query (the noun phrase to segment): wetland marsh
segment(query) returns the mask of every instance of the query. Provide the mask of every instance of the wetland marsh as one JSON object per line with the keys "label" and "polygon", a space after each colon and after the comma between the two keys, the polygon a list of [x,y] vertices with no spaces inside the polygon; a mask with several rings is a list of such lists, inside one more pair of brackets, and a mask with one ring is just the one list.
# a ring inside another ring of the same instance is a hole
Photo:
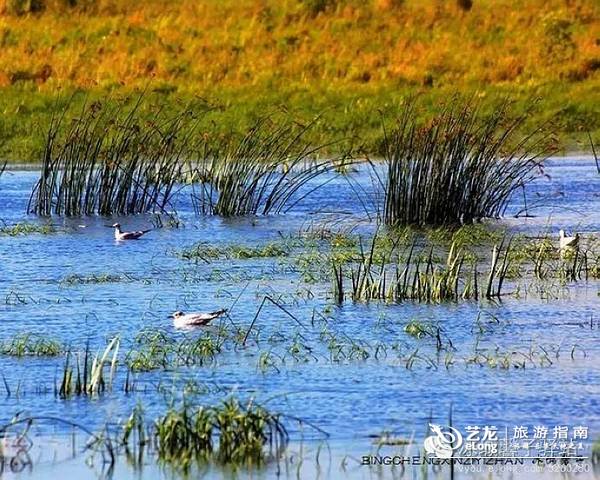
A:
{"label": "wetland marsh", "polygon": [[[0,179],[0,215],[8,231],[0,233],[0,285],[2,333],[3,423],[15,415],[69,420],[93,432],[119,431],[139,405],[148,424],[182,405],[216,407],[231,399],[258,405],[273,413],[285,428],[284,454],[272,451],[249,470],[259,475],[359,477],[400,475],[400,471],[360,465],[360,458],[378,450],[419,452],[430,421],[446,425],[451,411],[453,426],[494,425],[502,429],[518,425],[586,425],[593,443],[600,432],[599,291],[600,180],[592,157],[556,158],[547,161],[543,175],[525,188],[529,217],[523,216],[523,193],[513,194],[503,219],[451,230],[435,228],[383,230],[367,219],[355,189],[358,181],[366,193],[374,185],[360,166],[347,177],[328,171],[326,183],[299,202],[286,214],[235,217],[199,216],[193,200],[193,185],[181,186],[171,201],[178,222],[152,214],[117,217],[38,217],[24,214],[39,171],[9,168]],[[462,292],[477,264],[480,291],[486,290],[493,246],[511,237],[510,259],[500,297],[407,298],[363,297],[336,293],[332,258],[342,265],[344,287],[350,289],[363,256],[377,236],[370,273],[376,278],[386,259],[396,254],[403,269],[410,249],[422,265],[418,282],[425,281],[427,261],[444,266],[451,247],[465,254],[457,289]],[[40,461],[18,478],[53,476],[61,472],[89,475],[105,474],[98,459],[89,468],[80,456],[62,461]],[[228,307],[229,313],[203,330],[177,331],[167,316],[174,311],[210,311]],[[558,229],[579,232],[586,263],[567,275],[574,260],[557,255]],[[177,466],[148,454],[143,460],[144,477],[159,478],[182,475]],[[129,229],[157,227],[138,242],[116,242],[107,226],[118,221]],[[81,389],[84,368],[102,357],[108,347],[101,378]],[[66,450],[73,425],[45,422],[40,434],[57,435]],[[199,468],[216,478],[232,475],[231,463],[214,460]],[[134,477],[139,466],[120,455],[115,465],[118,478]],[[71,369],[70,388],[64,389],[64,374]],[[449,472],[443,469],[430,478],[448,478]],[[412,467],[415,474],[425,474],[421,467]]]}

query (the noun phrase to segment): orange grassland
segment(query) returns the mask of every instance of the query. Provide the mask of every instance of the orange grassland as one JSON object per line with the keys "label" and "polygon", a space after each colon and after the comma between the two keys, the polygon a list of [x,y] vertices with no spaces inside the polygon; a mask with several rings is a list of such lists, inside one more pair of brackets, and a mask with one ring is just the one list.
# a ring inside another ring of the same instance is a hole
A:
{"label": "orange grassland", "polygon": [[535,121],[554,118],[565,145],[572,148],[586,130],[598,133],[600,114],[600,0],[477,0],[469,1],[441,0],[204,0],[143,1],[7,0],[0,2],[0,79],[2,118],[0,126],[5,152],[27,157],[36,147],[26,139],[34,123],[44,123],[55,94],[80,89],[97,96],[109,92],[128,92],[148,85],[165,98],[200,95],[221,103],[230,109],[220,120],[231,129],[238,128],[269,105],[284,104],[289,108],[310,113],[332,108],[331,131],[364,135],[366,144],[376,144],[378,110],[387,107],[407,93],[420,92],[426,104],[433,104],[453,92],[476,92],[482,98],[508,94],[524,104],[526,98],[541,96],[542,102]]}

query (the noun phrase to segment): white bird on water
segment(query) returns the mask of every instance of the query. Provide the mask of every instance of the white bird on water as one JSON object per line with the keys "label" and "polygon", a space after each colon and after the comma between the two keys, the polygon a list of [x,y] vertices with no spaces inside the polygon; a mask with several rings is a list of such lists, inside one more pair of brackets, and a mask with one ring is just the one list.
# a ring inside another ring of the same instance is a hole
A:
{"label": "white bird on water", "polygon": [[559,232],[559,246],[561,251],[572,249],[577,249],[579,242],[579,235],[577,232],[574,236],[566,237],[564,230],[561,229]]}
{"label": "white bird on water", "polygon": [[182,328],[208,325],[211,321],[221,316],[227,312],[227,309],[221,309],[216,311],[207,313],[198,312],[188,313],[186,314],[181,311],[176,311],[169,317],[172,318],[175,328]]}
{"label": "white bird on water", "polygon": [[121,232],[121,225],[118,223],[116,223],[111,226],[115,229],[115,239],[119,241],[122,240],[136,240],[148,232],[152,229],[136,231],[128,232]]}

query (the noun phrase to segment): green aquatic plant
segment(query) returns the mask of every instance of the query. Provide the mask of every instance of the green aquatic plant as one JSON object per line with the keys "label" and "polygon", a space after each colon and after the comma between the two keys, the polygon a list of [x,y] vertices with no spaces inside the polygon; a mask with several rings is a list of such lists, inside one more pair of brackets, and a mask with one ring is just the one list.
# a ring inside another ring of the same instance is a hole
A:
{"label": "green aquatic plant", "polygon": [[212,260],[221,259],[238,259],[287,257],[290,253],[290,247],[284,243],[278,242],[270,242],[262,246],[254,247],[243,245],[213,246],[206,242],[199,242],[176,253],[178,257],[186,260],[201,261],[208,263]]}
{"label": "green aquatic plant", "polygon": [[419,122],[416,101],[408,100],[391,131],[384,123],[384,138],[383,151],[385,171],[382,175],[374,168],[376,184],[383,196],[380,215],[385,225],[457,225],[473,222],[486,217],[496,218],[502,215],[513,192],[534,179],[541,169],[543,160],[554,148],[537,129],[517,142],[516,133],[527,120],[531,109],[515,117],[510,116],[510,101],[501,102],[491,115],[484,116],[475,102],[457,97],[442,106],[439,114],[426,124]]}
{"label": "green aquatic plant", "polygon": [[[449,228],[447,226],[428,228],[422,228],[416,231],[422,231],[425,237],[433,244],[444,246],[449,246],[454,243],[457,248],[473,250],[476,247],[485,246],[489,246],[500,242],[506,234],[505,230],[494,226],[476,223],[463,225],[457,228]],[[412,227],[403,227],[409,229]]]}
{"label": "green aquatic plant", "polygon": [[80,285],[94,284],[109,283],[115,283],[123,281],[123,277],[119,275],[104,273],[102,274],[93,274],[87,275],[75,274],[71,274],[66,276],[62,279],[60,281],[61,284],[69,286]]}
{"label": "green aquatic plant", "polygon": [[[114,337],[108,344],[104,350],[99,352],[92,357],[88,344],[82,356],[81,352],[67,352],[60,382],[55,389],[55,394],[61,398],[69,398],[75,396],[95,396],[111,390],[116,373],[120,343],[119,337]],[[108,366],[108,377],[105,371]],[[71,360],[74,355],[75,361]]]}
{"label": "green aquatic plant", "polygon": [[439,258],[434,253],[434,246],[419,248],[415,238],[409,247],[404,247],[397,242],[382,248],[378,247],[381,238],[376,234],[366,246],[361,242],[356,262],[351,257],[342,262],[333,261],[333,297],[337,303],[346,298],[345,284],[349,285],[347,290],[352,301],[366,302],[373,300],[382,300],[388,302],[399,302],[407,300],[422,302],[437,302],[500,297],[510,264],[510,255],[511,242],[502,242],[493,248],[486,288],[480,291],[477,264],[472,260],[467,263],[465,252],[452,243],[445,258]]}
{"label": "green aquatic plant", "polygon": [[585,241],[575,249],[561,251],[556,243],[548,233],[536,238],[523,238],[517,237],[513,242],[509,256],[511,266],[507,273],[507,277],[514,278],[530,275],[540,282],[547,282],[558,280],[561,284],[598,278],[598,266],[600,262],[600,256],[598,256],[598,243],[591,239]]}
{"label": "green aquatic plant", "polygon": [[459,257],[454,258],[452,249],[449,254],[447,263],[448,269],[435,266],[432,249],[428,254],[422,266],[422,259],[414,252],[414,244],[409,250],[403,271],[397,262],[399,258],[393,259],[391,251],[379,264],[375,264],[375,247],[377,240],[375,236],[366,250],[361,244],[360,261],[351,265],[349,271],[351,290],[351,296],[354,301],[366,301],[378,299],[389,301],[401,301],[407,299],[413,299],[421,301],[435,301],[456,298],[458,293],[455,287],[462,263]]}
{"label": "green aquatic plant", "polygon": [[215,358],[222,350],[222,341],[210,334],[206,334],[196,338],[189,338],[181,342],[178,346],[176,353],[179,363],[186,365],[202,365],[213,362]]}
{"label": "green aquatic plant", "polygon": [[207,462],[211,460],[223,465],[240,466],[259,466],[265,463],[269,456],[286,447],[288,440],[288,434],[278,415],[270,412],[251,401],[244,406],[236,399],[232,398],[217,406],[209,407],[194,407],[185,402],[181,408],[171,408],[154,422],[154,435],[157,445],[158,457],[160,461],[186,471],[194,464]]}
{"label": "green aquatic plant", "polygon": [[15,236],[34,234],[41,234],[45,235],[49,234],[56,233],[56,229],[52,225],[44,224],[39,224],[27,222],[21,222],[11,225],[3,224],[0,228],[0,235]]}
{"label": "green aquatic plant", "polygon": [[152,211],[166,212],[173,194],[175,185],[181,176],[198,122],[198,114],[202,114],[205,109],[185,107],[173,114],[168,114],[163,107],[154,107],[152,120],[147,120],[139,113],[144,95],[140,95],[131,108],[126,108],[126,102],[116,103],[96,101],[83,106],[79,116],[73,119],[68,118],[68,105],[61,111],[55,112],[50,123],[41,160],[42,165],[40,177],[33,189],[27,211],[46,216],[53,214],[70,216],[96,214],[106,215],[142,213]]}
{"label": "green aquatic plant", "polygon": [[176,350],[177,341],[164,332],[157,330],[144,330],[134,337],[134,347],[127,353],[125,361],[132,372],[138,372],[149,371],[159,369],[166,369],[171,363],[171,358],[172,352]]}
{"label": "green aquatic plant", "polygon": [[142,467],[144,459],[144,452],[151,439],[152,434],[145,422],[145,416],[142,404],[138,403],[133,409],[130,415],[121,426],[120,438],[118,438],[119,444],[124,446],[126,458],[130,464],[136,467]]}
{"label": "green aquatic plant", "polygon": [[280,370],[278,366],[279,363],[283,363],[283,360],[276,354],[272,351],[267,351],[265,352],[261,352],[257,360],[257,369],[262,372],[266,372],[271,369],[276,370],[279,374]]}
{"label": "green aquatic plant", "polygon": [[212,452],[213,448],[213,423],[209,411],[203,408],[199,408],[193,411],[185,405],[181,410],[170,409],[164,416],[160,417],[154,422],[155,434],[158,444],[158,456],[159,460],[169,464],[178,465],[184,470],[188,469],[194,461],[205,461]]}
{"label": "green aquatic plant", "polygon": [[27,333],[20,333],[11,339],[0,342],[0,354],[5,355],[18,357],[33,356],[59,356],[63,351],[62,344],[57,340],[51,339],[37,334]]}
{"label": "green aquatic plant", "polygon": [[429,324],[416,320],[411,320],[404,328],[405,333],[413,337],[418,338],[422,338],[426,336],[434,336],[434,331],[433,327]]}
{"label": "green aquatic plant", "polygon": [[144,330],[135,337],[133,347],[126,355],[125,361],[132,372],[145,372],[160,369],[173,369],[180,366],[203,365],[213,362],[223,348],[224,338],[207,333],[197,337],[185,337],[181,339],[176,339],[159,330]]}
{"label": "green aquatic plant", "polygon": [[310,122],[302,124],[285,116],[275,116],[269,115],[261,118],[239,139],[230,139],[205,146],[198,159],[193,178],[193,183],[199,183],[199,190],[193,195],[197,212],[225,216],[235,216],[253,214],[267,215],[288,210],[320,185],[311,185],[307,192],[300,193],[302,188],[315,181],[322,175],[335,169],[335,164],[328,160],[314,160],[325,146],[314,146],[305,141],[306,133],[318,122],[318,117]]}

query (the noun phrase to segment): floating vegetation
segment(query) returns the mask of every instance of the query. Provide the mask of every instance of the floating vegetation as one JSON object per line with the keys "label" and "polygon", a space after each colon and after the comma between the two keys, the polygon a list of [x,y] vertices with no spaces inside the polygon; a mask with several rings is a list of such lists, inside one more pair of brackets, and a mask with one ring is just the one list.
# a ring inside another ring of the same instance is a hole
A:
{"label": "floating vegetation", "polygon": [[181,340],[176,339],[159,330],[146,330],[139,333],[134,340],[134,345],[132,349],[127,355],[125,360],[131,371],[136,372],[148,371],[160,369],[172,369],[182,366],[203,365],[212,363],[217,355],[222,351],[224,339],[223,337],[217,338],[209,333],[196,337],[186,337]]}
{"label": "floating vegetation", "polygon": [[11,225],[3,224],[0,228],[0,235],[16,236],[32,234],[45,234],[43,235],[51,234],[56,232],[55,228],[51,225],[45,224],[39,224],[27,222],[21,222]]}
{"label": "floating vegetation", "polygon": [[539,129],[519,141],[515,140],[516,133],[527,119],[530,109],[514,119],[509,115],[510,101],[499,103],[491,116],[483,116],[475,102],[453,98],[430,123],[420,124],[417,118],[417,106],[414,100],[407,101],[394,127],[390,132],[384,124],[384,174],[372,168],[382,197],[381,216],[386,225],[455,225],[473,222],[486,217],[496,218],[502,215],[512,194],[542,172],[542,159],[553,150]]}
{"label": "floating vegetation", "polygon": [[416,338],[422,338],[428,336],[435,336],[436,331],[435,327],[427,323],[422,322],[417,320],[412,320],[404,327],[404,331],[409,335]]}
{"label": "floating vegetation", "polygon": [[453,244],[458,248],[469,248],[472,250],[476,247],[486,246],[500,243],[507,234],[506,230],[495,225],[491,226],[488,224],[468,224],[462,225],[458,228],[439,227],[429,228],[420,228],[415,230],[414,226],[395,227],[394,231],[395,235],[402,234],[407,238],[418,233],[422,233],[431,244],[448,247]]}
{"label": "floating vegetation", "polygon": [[320,334],[320,340],[325,344],[329,354],[329,361],[336,363],[346,362],[365,361],[373,357],[377,361],[379,357],[380,344],[374,348],[369,343],[362,341],[357,341],[346,335],[339,335],[328,329],[323,329]]}
{"label": "floating vegetation", "polygon": [[59,281],[63,285],[69,286],[82,285],[92,284],[111,283],[115,283],[120,282],[124,280],[123,276],[105,273],[101,274],[93,274],[89,275],[71,274],[66,276]]}
{"label": "floating vegetation", "polygon": [[222,247],[214,246],[206,242],[199,242],[177,253],[177,257],[187,260],[202,261],[208,263],[212,260],[221,259],[246,259],[255,258],[284,257],[289,255],[290,251],[290,247],[279,242],[270,242],[262,246],[257,247],[253,247],[242,245],[231,245]]}
{"label": "floating vegetation", "polygon": [[198,164],[191,180],[200,184],[193,197],[197,212],[225,216],[233,216],[253,214],[275,214],[290,208],[321,185],[312,185],[307,192],[299,193],[302,188],[322,175],[335,169],[335,164],[327,160],[314,160],[324,146],[311,146],[304,138],[306,134],[314,125],[318,118],[304,125],[286,118],[267,116],[258,120],[240,140],[231,140],[212,145],[207,144],[199,159]]}
{"label": "floating vegetation", "polygon": [[119,214],[123,215],[156,211],[165,212],[174,193],[175,183],[181,178],[184,161],[187,157],[198,120],[190,108],[184,108],[172,116],[160,107],[154,109],[152,120],[145,120],[139,111],[143,96],[128,111],[124,105],[110,106],[98,101],[84,106],[78,118],[67,119],[67,107],[64,111],[55,113],[48,130],[42,160],[41,176],[33,190],[27,211],[46,216],[53,214],[70,216],[97,214],[104,215]]}
{"label": "floating vegetation", "polygon": [[[538,345],[530,347],[530,350],[516,349],[503,349],[498,346],[488,347],[482,347],[476,345],[474,353],[463,360],[467,366],[472,365],[483,366],[496,369],[518,369],[548,367],[554,364],[560,353],[560,346],[555,348],[555,352],[551,352],[551,347]],[[578,347],[573,346],[571,352],[571,358],[574,359],[574,353]]]}
{"label": "floating vegetation", "polygon": [[30,333],[21,333],[9,340],[4,341],[0,343],[0,354],[5,355],[18,357],[33,356],[58,356],[63,352],[63,348],[61,344],[58,340],[51,339],[38,335]]}

